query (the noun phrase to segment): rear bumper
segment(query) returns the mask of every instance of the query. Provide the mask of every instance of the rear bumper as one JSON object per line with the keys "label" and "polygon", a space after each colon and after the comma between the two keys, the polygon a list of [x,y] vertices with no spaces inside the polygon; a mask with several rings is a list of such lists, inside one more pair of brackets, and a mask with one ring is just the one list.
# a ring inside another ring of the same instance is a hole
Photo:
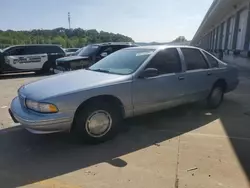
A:
{"label": "rear bumper", "polygon": [[33,133],[40,134],[45,134],[59,132],[69,131],[71,127],[73,120],[73,118],[68,117],[64,117],[63,114],[58,113],[54,114],[41,114],[33,112],[23,108],[20,103],[18,97],[12,100],[11,107],[9,110],[10,114],[14,122],[18,122],[25,128],[29,131]]}

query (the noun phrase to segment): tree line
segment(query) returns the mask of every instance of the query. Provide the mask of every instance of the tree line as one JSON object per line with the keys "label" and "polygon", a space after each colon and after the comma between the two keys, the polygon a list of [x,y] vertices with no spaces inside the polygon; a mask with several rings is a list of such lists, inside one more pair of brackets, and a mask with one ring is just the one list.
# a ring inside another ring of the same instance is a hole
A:
{"label": "tree line", "polygon": [[76,47],[81,47],[85,45],[90,43],[113,42],[134,42],[132,38],[120,34],[116,34],[108,32],[102,31],[98,32],[98,31],[94,29],[90,30],[84,30],[80,28],[73,29],[58,28],[50,30],[36,29],[29,31],[16,31],[10,30],[4,31],[0,30],[0,48],[4,48],[12,45],[27,44],[56,44],[60,45],[65,48]]}

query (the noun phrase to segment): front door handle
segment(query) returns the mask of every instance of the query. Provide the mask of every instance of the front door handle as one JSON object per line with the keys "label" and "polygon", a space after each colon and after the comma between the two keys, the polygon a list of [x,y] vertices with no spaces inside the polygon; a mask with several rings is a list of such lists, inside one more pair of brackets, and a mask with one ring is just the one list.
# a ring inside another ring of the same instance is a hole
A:
{"label": "front door handle", "polygon": [[208,77],[209,76],[213,74],[211,72],[207,72]]}
{"label": "front door handle", "polygon": [[181,76],[179,76],[178,79],[180,80],[184,80],[185,78]]}

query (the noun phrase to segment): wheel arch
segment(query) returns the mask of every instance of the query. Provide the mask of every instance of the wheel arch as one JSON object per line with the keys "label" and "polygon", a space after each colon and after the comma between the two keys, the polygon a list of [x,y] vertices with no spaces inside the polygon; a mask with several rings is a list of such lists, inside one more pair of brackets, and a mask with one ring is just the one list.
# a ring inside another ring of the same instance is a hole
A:
{"label": "wheel arch", "polygon": [[213,88],[216,86],[221,86],[222,87],[224,92],[226,92],[228,87],[228,85],[225,79],[221,78],[219,79],[213,84]]}
{"label": "wheel arch", "polygon": [[102,102],[104,101],[112,105],[113,105],[119,109],[121,113],[122,117],[125,117],[125,111],[124,106],[122,102],[118,97],[112,95],[106,94],[108,95],[100,95],[92,97],[82,102],[77,108],[74,115],[74,118],[72,128],[74,125],[75,119],[77,115],[81,110],[85,108],[89,105],[95,103]]}

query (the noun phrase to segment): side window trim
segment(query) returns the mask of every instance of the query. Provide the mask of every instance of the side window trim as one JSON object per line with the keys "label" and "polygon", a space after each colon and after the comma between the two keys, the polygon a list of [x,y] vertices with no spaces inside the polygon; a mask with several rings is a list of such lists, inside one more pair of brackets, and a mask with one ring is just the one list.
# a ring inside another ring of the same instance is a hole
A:
{"label": "side window trim", "polygon": [[216,62],[217,60],[217,65],[219,64],[219,60],[213,55],[209,53],[204,50],[202,50],[202,52],[204,56],[208,62],[209,66],[210,64],[210,69],[218,68],[218,66],[217,67],[213,67],[208,58],[207,55],[210,56],[212,57],[210,58],[213,58]]}
{"label": "side window trim", "polygon": [[207,60],[205,56],[200,49],[198,51],[200,52],[202,56],[205,61],[205,62],[207,65],[207,69],[210,69],[210,64]]}
{"label": "side window trim", "polygon": [[199,51],[203,54],[202,55],[209,67],[210,70],[212,67],[212,66],[207,57],[204,51],[205,50],[201,50]]}
{"label": "side window trim", "polygon": [[177,52],[178,52],[181,64],[182,70],[180,73],[186,72],[187,68],[184,56],[181,50],[182,49],[178,47],[177,49],[176,47]]}

